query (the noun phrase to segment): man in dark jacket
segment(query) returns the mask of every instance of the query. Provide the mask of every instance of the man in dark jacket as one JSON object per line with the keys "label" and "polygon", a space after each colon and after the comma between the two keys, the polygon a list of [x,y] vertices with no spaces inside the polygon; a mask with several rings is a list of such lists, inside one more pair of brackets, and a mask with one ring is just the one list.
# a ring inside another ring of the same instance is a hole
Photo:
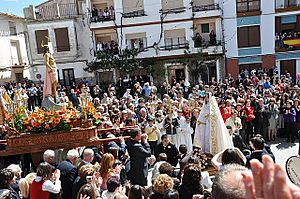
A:
{"label": "man in dark jacket", "polygon": [[130,169],[129,176],[128,176],[131,181],[131,184],[136,185],[145,186],[147,185],[148,165],[147,158],[152,156],[151,155],[150,146],[147,141],[147,135],[145,134],[142,135],[140,129],[130,129],[128,132],[131,138],[126,144],[127,144],[128,151],[130,158]]}
{"label": "man in dark jacket", "polygon": [[80,106],[79,105],[79,100],[74,90],[75,89],[71,89],[71,92],[69,96],[69,100],[71,101],[73,106],[76,107]]}
{"label": "man in dark jacket", "polygon": [[160,153],[165,153],[167,156],[167,162],[169,162],[172,166],[176,167],[178,162],[179,154],[178,150],[174,144],[170,143],[168,136],[165,134],[166,135],[162,135],[161,138],[162,142],[157,145],[157,152],[156,156],[157,158]]}
{"label": "man in dark jacket", "polygon": [[264,99],[263,98],[259,98],[257,106],[255,108],[255,132],[260,134],[264,136],[262,137],[266,137],[268,129],[269,123],[267,114],[264,103]]}
{"label": "man in dark jacket", "polygon": [[79,157],[79,155],[78,151],[73,149],[74,150],[69,150],[67,154],[67,159],[59,164],[57,168],[61,171],[60,179],[62,187],[62,199],[72,199],[72,186],[77,176],[77,167],[75,166],[76,162]]}
{"label": "man in dark jacket", "polygon": [[263,138],[258,136],[254,136],[250,141],[250,144],[251,146],[254,150],[251,155],[246,156],[247,160],[247,166],[250,167],[250,162],[252,159],[256,159],[262,162],[262,156],[267,155],[269,155],[274,161],[275,163],[275,158],[273,154],[268,153],[266,149],[265,148],[265,142]]}

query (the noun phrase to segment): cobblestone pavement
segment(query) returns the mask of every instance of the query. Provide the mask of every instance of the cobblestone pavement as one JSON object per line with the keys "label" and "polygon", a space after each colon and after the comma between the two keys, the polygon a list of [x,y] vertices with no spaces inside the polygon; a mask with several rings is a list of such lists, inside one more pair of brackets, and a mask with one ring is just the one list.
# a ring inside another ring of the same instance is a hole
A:
{"label": "cobblestone pavement", "polygon": [[286,162],[289,157],[293,156],[298,155],[299,146],[299,142],[298,139],[294,142],[296,143],[286,143],[286,140],[281,138],[277,138],[277,139],[275,142],[267,143],[272,146],[271,147],[272,152],[274,153],[276,162],[285,167]]}

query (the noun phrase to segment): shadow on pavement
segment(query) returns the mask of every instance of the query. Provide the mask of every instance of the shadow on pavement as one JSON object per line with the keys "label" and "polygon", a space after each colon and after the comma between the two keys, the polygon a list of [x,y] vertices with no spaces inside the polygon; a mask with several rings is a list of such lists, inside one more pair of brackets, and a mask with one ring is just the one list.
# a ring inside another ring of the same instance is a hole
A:
{"label": "shadow on pavement", "polygon": [[296,146],[296,144],[294,143],[288,143],[284,142],[286,143],[278,143],[278,145],[276,145],[276,148],[280,150],[284,149],[291,148],[294,146]]}

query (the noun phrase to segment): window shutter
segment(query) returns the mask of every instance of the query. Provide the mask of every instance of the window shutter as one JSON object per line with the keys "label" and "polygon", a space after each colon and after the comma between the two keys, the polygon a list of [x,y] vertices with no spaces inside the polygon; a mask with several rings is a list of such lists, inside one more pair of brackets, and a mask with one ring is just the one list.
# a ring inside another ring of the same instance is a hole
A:
{"label": "window shutter", "polygon": [[55,29],[55,33],[56,43],[57,52],[70,51],[69,37],[68,32],[68,28],[57,28],[59,29]]}
{"label": "window shutter", "polygon": [[162,0],[162,9],[165,10],[180,8],[183,8],[184,7],[183,2],[183,0]]}
{"label": "window shutter", "polygon": [[175,29],[173,30],[165,30],[165,38],[180,38],[184,37],[185,39],[185,29]]}
{"label": "window shutter", "polygon": [[138,33],[126,34],[126,38],[127,40],[136,39],[145,38],[146,36],[146,32],[142,32],[144,33]]}
{"label": "window shutter", "polygon": [[249,46],[248,45],[248,27],[241,27],[239,28],[238,29],[238,47],[240,48]]}
{"label": "window shutter", "polygon": [[260,26],[251,26],[253,27],[249,27],[249,46],[252,47],[260,46]]}
{"label": "window shutter", "polygon": [[50,36],[48,34],[48,30],[36,30],[35,33],[36,38],[37,52],[38,54],[42,54],[44,50],[42,46],[41,45],[43,40],[43,44],[46,45],[48,41],[47,41],[46,37]]}
{"label": "window shutter", "polygon": [[144,0],[123,0],[123,11],[124,13],[128,13],[136,11],[144,10]]}
{"label": "window shutter", "polygon": [[214,4],[214,0],[194,0],[193,2],[193,6],[198,6],[213,5]]}

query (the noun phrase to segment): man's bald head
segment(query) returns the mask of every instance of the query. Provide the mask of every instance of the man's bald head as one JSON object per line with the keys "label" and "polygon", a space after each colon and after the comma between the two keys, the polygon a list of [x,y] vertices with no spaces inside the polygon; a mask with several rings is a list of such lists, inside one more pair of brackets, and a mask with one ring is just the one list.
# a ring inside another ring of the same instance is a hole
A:
{"label": "man's bald head", "polygon": [[243,166],[236,164],[229,164],[224,166],[224,168],[217,173],[214,179],[214,182],[212,188],[212,198],[215,199],[244,199],[245,197],[245,188],[242,179],[243,178],[241,174],[242,172],[247,171],[247,168]]}
{"label": "man's bald head", "polygon": [[93,161],[94,155],[94,151],[92,149],[88,148],[86,148],[83,152],[83,160],[90,163],[91,162]]}

